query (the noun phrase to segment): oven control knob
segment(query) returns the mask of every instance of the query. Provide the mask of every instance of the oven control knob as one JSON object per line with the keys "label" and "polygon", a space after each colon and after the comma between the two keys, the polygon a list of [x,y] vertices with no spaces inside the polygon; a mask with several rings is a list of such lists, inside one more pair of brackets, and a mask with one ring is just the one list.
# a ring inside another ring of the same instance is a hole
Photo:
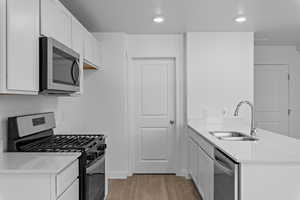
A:
{"label": "oven control knob", "polygon": [[104,151],[107,147],[107,145],[105,144],[101,144],[97,149],[97,150]]}

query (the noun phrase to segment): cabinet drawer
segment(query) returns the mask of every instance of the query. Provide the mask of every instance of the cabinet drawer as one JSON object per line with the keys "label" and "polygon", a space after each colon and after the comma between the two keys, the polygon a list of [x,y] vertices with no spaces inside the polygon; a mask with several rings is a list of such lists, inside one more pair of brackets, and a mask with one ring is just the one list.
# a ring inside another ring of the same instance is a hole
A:
{"label": "cabinet drawer", "polygon": [[79,200],[79,181],[77,178],[75,182],[73,182],[73,183],[59,198],[58,200]]}
{"label": "cabinet drawer", "polygon": [[214,146],[204,139],[200,134],[196,133],[193,129],[189,128],[189,135],[193,140],[197,142],[201,149],[202,149],[211,157],[215,156],[214,155]]}
{"label": "cabinet drawer", "polygon": [[74,162],[69,166],[61,172],[56,176],[56,195],[59,196],[75,181],[78,177],[79,173],[79,163],[77,159],[75,162]]}

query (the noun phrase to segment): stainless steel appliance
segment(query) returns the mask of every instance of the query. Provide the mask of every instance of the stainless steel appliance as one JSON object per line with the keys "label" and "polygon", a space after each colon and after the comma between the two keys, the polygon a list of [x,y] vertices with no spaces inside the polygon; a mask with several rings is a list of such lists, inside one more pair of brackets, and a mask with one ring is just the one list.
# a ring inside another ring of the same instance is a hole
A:
{"label": "stainless steel appliance", "polygon": [[239,167],[238,163],[236,163],[226,155],[217,149],[215,149],[215,153],[214,158],[215,158],[214,165],[214,200],[238,200],[239,198]]}
{"label": "stainless steel appliance", "polygon": [[80,200],[103,200],[105,195],[105,148],[106,150],[105,137],[102,135],[97,134],[83,135],[54,135],[55,122],[54,113],[43,113],[39,114],[36,114],[24,116],[12,117],[8,119],[8,151],[33,152],[80,152],[81,154],[79,161],[79,182]]}
{"label": "stainless steel appliance", "polygon": [[40,40],[40,87],[41,93],[54,94],[68,94],[80,91],[80,69],[79,65],[80,55],[71,49],[57,41],[51,38],[45,37],[41,37]]}

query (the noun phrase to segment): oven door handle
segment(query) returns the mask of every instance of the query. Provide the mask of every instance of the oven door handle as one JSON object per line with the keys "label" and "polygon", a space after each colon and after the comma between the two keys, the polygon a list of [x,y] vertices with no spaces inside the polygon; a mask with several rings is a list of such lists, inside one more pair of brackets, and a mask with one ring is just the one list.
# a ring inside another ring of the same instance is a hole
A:
{"label": "oven door handle", "polygon": [[[104,155],[100,158],[98,158],[98,160],[94,163],[93,163],[86,169],[86,173],[91,175],[94,174],[104,174],[105,160],[105,156]],[[103,164],[104,166],[102,166]],[[103,169],[103,173],[102,171]]]}
{"label": "oven door handle", "polygon": [[234,169],[232,169],[228,166],[226,164],[223,160],[218,158],[219,157],[215,157],[215,161],[214,162],[215,166],[218,171],[216,171],[217,174],[221,174],[224,173],[230,176],[233,176],[234,174]]}

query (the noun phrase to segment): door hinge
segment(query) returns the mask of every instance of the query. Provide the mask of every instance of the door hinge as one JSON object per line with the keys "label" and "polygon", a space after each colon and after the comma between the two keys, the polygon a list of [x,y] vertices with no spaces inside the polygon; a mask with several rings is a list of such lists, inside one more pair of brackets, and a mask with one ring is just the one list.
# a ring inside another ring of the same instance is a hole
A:
{"label": "door hinge", "polygon": [[288,109],[288,115],[291,115],[292,110],[290,109]]}

